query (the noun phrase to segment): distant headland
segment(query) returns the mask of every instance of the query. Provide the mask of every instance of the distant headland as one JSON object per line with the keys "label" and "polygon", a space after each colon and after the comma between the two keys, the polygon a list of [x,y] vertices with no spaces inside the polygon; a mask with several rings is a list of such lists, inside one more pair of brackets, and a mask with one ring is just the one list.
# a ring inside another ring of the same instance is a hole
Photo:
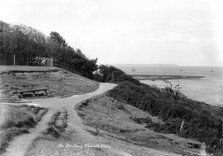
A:
{"label": "distant headland", "polygon": [[131,67],[180,67],[178,65],[174,64],[108,64],[110,65],[120,67],[120,66]]}
{"label": "distant headland", "polygon": [[167,80],[182,79],[198,79],[205,78],[205,76],[193,76],[177,75],[148,75],[139,74],[135,75],[130,75],[136,79],[141,80],[153,80],[151,81],[160,80]]}

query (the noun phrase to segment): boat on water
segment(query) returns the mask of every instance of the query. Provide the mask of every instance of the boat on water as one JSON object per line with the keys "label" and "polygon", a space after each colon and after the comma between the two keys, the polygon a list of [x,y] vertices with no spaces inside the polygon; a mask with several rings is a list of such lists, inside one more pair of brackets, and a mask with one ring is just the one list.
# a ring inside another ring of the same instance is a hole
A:
{"label": "boat on water", "polygon": [[180,84],[178,84],[176,85],[175,86],[176,89],[181,89],[182,87],[181,88]]}
{"label": "boat on water", "polygon": [[176,91],[177,90],[180,91],[178,90],[182,89],[182,87],[179,82],[179,79],[178,82],[174,87]]}
{"label": "boat on water", "polygon": [[136,71],[135,68],[132,68],[132,72],[135,72]]}

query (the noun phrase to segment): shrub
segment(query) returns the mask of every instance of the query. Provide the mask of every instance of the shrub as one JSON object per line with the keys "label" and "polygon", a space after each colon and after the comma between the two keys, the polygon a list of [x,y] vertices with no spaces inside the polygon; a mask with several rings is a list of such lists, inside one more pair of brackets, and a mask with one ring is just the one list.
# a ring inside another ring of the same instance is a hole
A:
{"label": "shrub", "polygon": [[[192,138],[205,143],[210,146],[214,147],[218,141],[221,137],[222,131],[222,122],[220,118],[211,112],[207,110],[206,104],[186,98],[185,96],[178,96],[176,99],[174,92],[168,88],[161,90],[157,88],[154,88],[148,85],[142,84],[137,84],[130,82],[122,82],[116,87],[108,92],[107,94],[115,99],[129,104],[160,118],[164,120],[165,124],[160,124],[151,122],[150,120],[146,121],[147,127],[159,132],[166,133],[174,133],[186,138]],[[179,132],[182,121],[186,121],[181,132]],[[137,119],[135,122],[142,123],[142,120]]]}
{"label": "shrub", "polygon": [[110,66],[103,65],[99,66],[99,73],[95,73],[94,75],[94,79],[98,81],[105,82],[110,82],[117,83],[126,81],[131,82],[135,84],[139,84],[141,83],[137,80],[133,78],[129,75],[126,74],[121,70],[115,67],[111,66]]}

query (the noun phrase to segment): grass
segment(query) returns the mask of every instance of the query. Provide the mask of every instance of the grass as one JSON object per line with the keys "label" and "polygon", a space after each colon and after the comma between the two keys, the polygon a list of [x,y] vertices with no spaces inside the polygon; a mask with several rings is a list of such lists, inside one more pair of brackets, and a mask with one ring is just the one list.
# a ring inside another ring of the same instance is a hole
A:
{"label": "grass", "polygon": [[4,153],[6,149],[9,144],[10,141],[14,139],[13,138],[19,135],[26,133],[28,133],[28,132],[27,128],[21,128],[13,127],[11,128],[10,128],[4,131],[0,134],[0,154]]}
{"label": "grass", "polygon": [[[2,94],[6,95],[4,100],[7,101],[19,100],[17,91],[34,89],[43,88],[47,88],[47,97],[64,96],[69,96],[73,95],[82,94],[94,91],[99,87],[99,84],[96,82],[83,77],[79,75],[75,74],[72,73],[59,68],[55,68],[37,67],[16,66],[16,67],[3,70],[1,75],[0,73],[1,85]],[[1,74],[1,69],[0,72]]]}
{"label": "grass", "polygon": [[52,117],[49,123],[49,127],[43,132],[44,135],[54,137],[52,138],[56,138],[60,137],[65,130],[67,126],[67,120],[68,116],[67,111],[62,112],[60,111],[61,112],[56,112]]}
{"label": "grass", "polygon": [[6,65],[8,66],[4,65],[1,65],[0,68],[0,74],[8,73],[9,71],[9,73],[12,72],[46,72],[59,70],[60,69],[55,67],[39,66],[17,66],[19,65],[14,66]]}
{"label": "grass", "polygon": [[[186,97],[180,93],[176,92],[170,88],[158,89],[145,84],[137,85],[132,83],[126,82],[121,84],[113,89],[109,91],[107,95],[112,97],[119,101],[129,104],[133,106],[149,113],[155,116],[157,116],[165,122],[165,124],[152,124],[148,119],[147,127],[152,129],[157,132],[172,134],[176,134],[181,137],[194,139],[200,142],[205,142],[206,145],[213,149],[218,145],[221,138],[222,130],[222,121],[219,115],[215,115],[212,111],[208,109],[210,106],[202,102],[192,100]],[[185,121],[182,131],[180,128],[182,121]]]}
{"label": "grass", "polygon": [[165,151],[184,154],[189,155],[193,155],[189,153],[198,153],[199,149],[190,147],[189,144],[195,144],[199,146],[201,143],[188,139],[186,139],[173,135],[158,133],[155,132],[146,128],[143,124],[139,124],[135,122],[135,119],[143,119],[150,120],[155,123],[163,124],[163,121],[155,117],[150,115],[149,113],[124,103],[118,101],[113,98],[104,95],[91,99],[83,102],[83,103],[76,107],[78,114],[83,120],[85,124],[92,127],[92,129],[88,131],[93,135],[98,136],[102,136],[106,135],[113,138],[124,141],[128,143],[136,145],[142,147],[152,148],[160,150],[161,149]]}
{"label": "grass", "polygon": [[29,133],[28,129],[34,127],[41,119],[43,115],[47,113],[47,109],[38,107],[31,106],[27,106],[23,105],[24,106],[9,106],[7,114],[5,118],[5,121],[0,126],[0,130],[2,131],[0,134],[0,154],[3,153],[4,153],[10,142],[11,141],[17,136],[25,133]]}
{"label": "grass", "polygon": [[0,129],[5,129],[13,127],[21,127],[30,128],[35,126],[36,124],[47,111],[48,110],[43,108],[31,106],[10,106],[9,109],[8,113],[6,117],[6,121],[0,126],[2,128]]}

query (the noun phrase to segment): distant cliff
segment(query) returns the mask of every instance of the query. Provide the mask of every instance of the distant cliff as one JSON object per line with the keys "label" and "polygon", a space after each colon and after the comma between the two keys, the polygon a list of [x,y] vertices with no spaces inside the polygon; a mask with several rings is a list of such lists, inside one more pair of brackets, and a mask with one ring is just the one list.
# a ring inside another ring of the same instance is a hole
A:
{"label": "distant cliff", "polygon": [[112,66],[121,67],[178,67],[178,65],[172,64],[111,64]]}

